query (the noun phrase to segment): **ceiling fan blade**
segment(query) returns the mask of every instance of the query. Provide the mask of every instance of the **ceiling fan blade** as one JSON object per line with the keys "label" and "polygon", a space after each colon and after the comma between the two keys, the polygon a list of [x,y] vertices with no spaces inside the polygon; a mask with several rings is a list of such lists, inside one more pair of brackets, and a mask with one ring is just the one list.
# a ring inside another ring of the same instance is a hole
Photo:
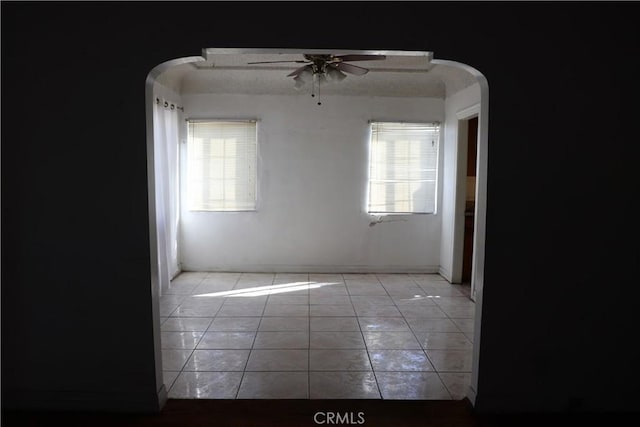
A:
{"label": "ceiling fan blade", "polygon": [[340,62],[341,63],[332,64],[335,68],[341,71],[357,75],[362,75],[367,74],[369,70],[365,68],[356,66],[351,64]]}
{"label": "ceiling fan blade", "polygon": [[291,61],[269,61],[253,62],[249,62],[246,64],[258,64],[277,63],[305,63],[309,61],[299,60],[293,60]]}
{"label": "ceiling fan blade", "polygon": [[359,55],[356,54],[352,55],[344,55],[336,56],[333,58],[337,58],[343,61],[347,61],[349,62],[354,61],[377,60],[385,60],[387,56],[383,55]]}
{"label": "ceiling fan blade", "polygon": [[304,66],[299,68],[295,70],[291,73],[287,75],[287,77],[296,76],[298,75],[307,69],[311,68],[310,67],[310,65],[306,65]]}

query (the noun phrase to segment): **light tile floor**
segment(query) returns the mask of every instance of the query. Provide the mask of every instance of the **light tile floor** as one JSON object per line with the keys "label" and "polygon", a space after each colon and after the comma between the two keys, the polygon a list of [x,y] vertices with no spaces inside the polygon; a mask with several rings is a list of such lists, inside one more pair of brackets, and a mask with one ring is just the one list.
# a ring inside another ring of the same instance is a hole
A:
{"label": "light tile floor", "polygon": [[231,399],[258,399],[271,398],[294,399],[462,399],[466,394],[470,379],[473,332],[474,303],[469,299],[469,286],[452,285],[436,274],[286,274],[185,272],[173,280],[168,291],[160,298],[161,334],[164,379],[170,398]]}

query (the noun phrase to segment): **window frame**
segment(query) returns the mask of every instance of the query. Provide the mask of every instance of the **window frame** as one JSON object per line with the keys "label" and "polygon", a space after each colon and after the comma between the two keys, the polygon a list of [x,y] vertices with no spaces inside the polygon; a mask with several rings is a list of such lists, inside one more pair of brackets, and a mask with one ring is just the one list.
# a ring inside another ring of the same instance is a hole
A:
{"label": "window frame", "polygon": [[[187,129],[186,133],[185,168],[186,211],[193,213],[214,213],[218,214],[231,213],[248,213],[257,212],[259,200],[259,183],[258,179],[259,175],[259,124],[260,120],[256,118],[185,118]],[[255,177],[254,182],[255,186],[254,193],[253,205],[251,209],[213,209],[193,208],[190,196],[192,189],[190,174],[190,147],[192,135],[191,130],[191,124],[206,123],[253,123],[255,126]]]}
{"label": "window frame", "polygon": [[[427,215],[438,215],[440,191],[441,173],[442,166],[441,161],[441,156],[443,136],[443,128],[442,124],[439,120],[425,121],[385,120],[368,120],[368,134],[367,147],[368,151],[367,168],[366,196],[365,205],[365,213],[371,217],[398,216]],[[433,210],[429,212],[410,212],[412,211],[399,212],[371,211],[371,185],[372,183],[371,174],[373,151],[373,126],[376,124],[389,124],[420,125],[435,126],[438,130],[437,146],[435,164],[435,179],[433,193]]]}

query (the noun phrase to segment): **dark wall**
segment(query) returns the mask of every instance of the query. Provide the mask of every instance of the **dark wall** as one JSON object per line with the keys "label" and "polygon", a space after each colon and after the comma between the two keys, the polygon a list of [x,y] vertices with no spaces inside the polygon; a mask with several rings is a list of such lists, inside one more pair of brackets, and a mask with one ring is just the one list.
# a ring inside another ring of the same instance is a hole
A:
{"label": "dark wall", "polygon": [[[638,351],[634,348],[637,320],[637,223],[632,207],[636,197],[637,105],[639,97],[637,3],[481,3],[377,2],[293,3],[128,2],[2,3],[2,404],[18,404],[23,397],[47,396],[68,406],[65,396],[107,392],[113,409],[124,407],[127,399],[142,408],[155,396],[148,233],[144,87],[146,75],[156,64],[178,57],[198,55],[203,47],[250,47],[433,50],[436,58],[454,60],[472,65],[486,75],[490,88],[489,169],[485,282],[478,394],[479,410],[530,410],[633,409],[639,397]],[[32,399],[30,406],[45,405]]]}

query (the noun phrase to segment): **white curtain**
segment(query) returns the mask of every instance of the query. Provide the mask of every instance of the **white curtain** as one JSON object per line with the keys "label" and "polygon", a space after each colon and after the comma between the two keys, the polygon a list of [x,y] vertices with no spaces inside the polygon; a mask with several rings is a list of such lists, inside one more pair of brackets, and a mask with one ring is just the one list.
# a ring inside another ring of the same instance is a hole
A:
{"label": "white curtain", "polygon": [[181,117],[175,104],[158,97],[159,101],[155,103],[153,120],[154,124],[154,152],[156,199],[156,213],[160,294],[162,295],[169,285],[169,281],[179,273],[177,239],[179,215],[178,184],[179,121]]}

